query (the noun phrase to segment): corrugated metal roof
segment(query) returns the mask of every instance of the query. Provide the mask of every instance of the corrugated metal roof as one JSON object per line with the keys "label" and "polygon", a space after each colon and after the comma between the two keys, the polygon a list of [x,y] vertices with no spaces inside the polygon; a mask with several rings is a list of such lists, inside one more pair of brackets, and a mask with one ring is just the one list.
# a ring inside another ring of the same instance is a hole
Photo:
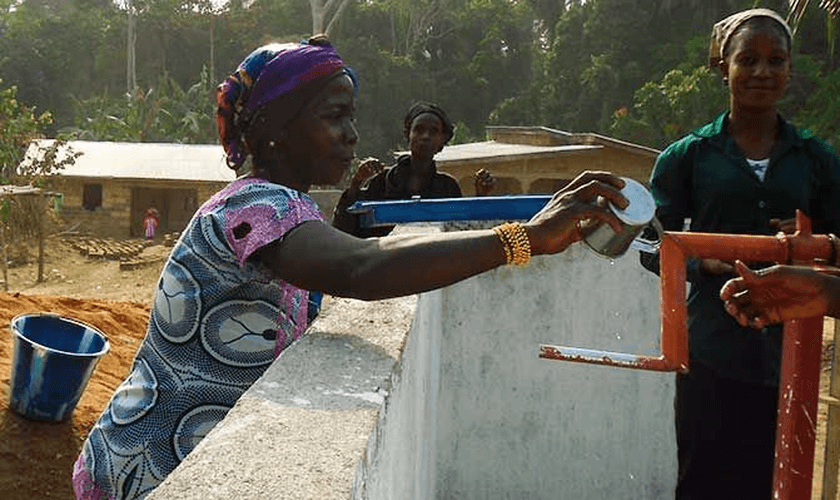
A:
{"label": "corrugated metal roof", "polygon": [[[234,171],[227,167],[223,148],[218,145],[192,145],[161,143],[137,143],[78,141],[68,141],[72,150],[84,153],[77,158],[75,164],[67,167],[60,172],[61,176],[74,177],[175,180],[229,182],[236,178]],[[540,155],[570,155],[591,153],[604,147],[599,145],[576,145],[544,146],[506,143],[494,141],[479,142],[447,146],[434,157],[439,164],[455,161],[483,160],[483,159]],[[26,163],[36,149],[33,144],[27,154]],[[53,140],[40,140],[35,144],[49,144]]]}
{"label": "corrugated metal roof", "polygon": [[[84,153],[76,159],[75,163],[60,171],[60,175],[70,177],[78,177],[175,180],[229,182],[235,179],[235,172],[226,166],[223,148],[218,145],[193,145],[158,143],[128,143],[116,142],[68,141],[72,151]],[[31,156],[36,148],[34,143],[27,152],[25,163]],[[43,140],[36,143],[51,143],[51,140]]]}
{"label": "corrugated metal roof", "polygon": [[444,147],[435,157],[436,162],[440,164],[448,162],[478,160],[492,158],[515,157],[529,155],[560,155],[583,154],[603,149],[603,146],[593,145],[578,145],[544,146],[505,143],[494,141],[479,142],[454,145]]}

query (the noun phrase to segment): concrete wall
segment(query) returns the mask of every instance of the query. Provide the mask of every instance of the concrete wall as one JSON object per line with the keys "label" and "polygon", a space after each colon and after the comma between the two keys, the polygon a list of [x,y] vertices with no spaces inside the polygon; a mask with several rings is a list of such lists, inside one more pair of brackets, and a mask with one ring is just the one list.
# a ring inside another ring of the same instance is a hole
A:
{"label": "concrete wall", "polygon": [[[658,279],[641,268],[635,254],[613,261],[599,258],[578,244],[559,256],[538,258],[525,268],[505,267],[420,297],[409,334],[392,301],[368,303],[330,298],[324,313],[312,327],[310,334],[286,351],[228,415],[149,499],[245,498],[470,499],[504,498],[553,499],[672,499],[676,476],[672,402],[674,375],[551,361],[537,358],[541,342],[652,355],[658,351],[659,321]],[[358,315],[358,307],[374,307]]]}
{"label": "concrete wall", "polygon": [[268,499],[319,500],[346,499],[351,496],[355,471],[389,389],[389,379],[395,369],[414,314],[417,296],[370,302],[325,297],[324,309],[303,338],[285,350],[259,381],[252,386],[228,414],[164,482],[149,496],[147,500],[199,500]]}
{"label": "concrete wall", "polygon": [[672,405],[674,375],[559,362],[537,358],[540,343],[601,349],[641,354],[658,352],[658,280],[640,267],[634,255],[610,262],[577,245],[563,255],[538,259],[525,269],[503,268],[420,298],[416,321],[402,360],[402,369],[360,469],[355,498],[379,499],[402,498],[656,499],[672,498],[676,479]]}

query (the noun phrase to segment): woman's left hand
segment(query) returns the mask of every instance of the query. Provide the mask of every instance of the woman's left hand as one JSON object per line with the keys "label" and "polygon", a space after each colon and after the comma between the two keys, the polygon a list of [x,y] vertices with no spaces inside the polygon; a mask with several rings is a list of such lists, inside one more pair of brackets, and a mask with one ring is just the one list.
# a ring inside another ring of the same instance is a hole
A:
{"label": "woman's left hand", "polygon": [[496,184],[496,180],[488,170],[482,168],[475,172],[474,177],[474,185],[476,193],[476,196],[486,196],[492,191]]}
{"label": "woman's left hand", "polygon": [[626,208],[629,202],[619,191],[624,187],[624,182],[621,178],[607,172],[598,172],[588,171],[581,174],[554,195],[546,205],[525,224],[529,237],[532,255],[560,253],[571,244],[581,239],[580,228],[581,223],[593,224],[607,223],[617,232],[622,230],[621,222],[609,208],[607,203],[612,203],[622,209]]}
{"label": "woman's left hand", "polygon": [[700,260],[700,269],[703,273],[714,275],[727,274],[731,274],[735,273],[735,269],[734,264],[717,259],[711,259],[707,258]]}

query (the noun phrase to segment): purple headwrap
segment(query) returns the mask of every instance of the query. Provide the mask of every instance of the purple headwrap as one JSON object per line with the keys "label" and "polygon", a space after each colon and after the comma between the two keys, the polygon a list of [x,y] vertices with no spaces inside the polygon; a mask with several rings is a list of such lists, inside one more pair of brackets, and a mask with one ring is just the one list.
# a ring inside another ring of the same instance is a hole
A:
{"label": "purple headwrap", "polygon": [[[341,70],[350,75],[357,88],[357,79],[325,37],[316,37],[304,43],[275,43],[266,45],[255,50],[240,63],[236,71],[217,87],[217,124],[220,140],[227,154],[227,164],[234,169],[240,169],[249,152],[243,137],[253,119],[264,106],[278,98],[298,92],[310,83]],[[308,99],[288,99],[284,114],[286,119],[290,119],[304,106]]]}

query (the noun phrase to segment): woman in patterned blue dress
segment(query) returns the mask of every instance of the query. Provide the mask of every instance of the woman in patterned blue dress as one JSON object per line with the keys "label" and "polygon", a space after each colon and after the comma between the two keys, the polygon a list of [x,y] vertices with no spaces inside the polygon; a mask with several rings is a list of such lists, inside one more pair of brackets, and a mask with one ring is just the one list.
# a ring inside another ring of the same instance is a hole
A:
{"label": "woman in patterned blue dress", "polygon": [[73,483],[77,499],[140,499],[146,497],[220,420],[279,353],[304,333],[308,323],[309,290],[369,300],[412,294],[445,286],[504,264],[526,264],[532,255],[558,253],[579,239],[578,222],[594,219],[620,228],[618,220],[596,200],[605,198],[623,207],[627,202],[619,193],[624,181],[605,172],[584,172],[526,224],[505,224],[494,229],[436,234],[416,234],[360,239],[333,228],[307,193],[311,185],[336,184],[353,161],[357,136],[354,120],[357,79],[323,36],[304,43],[267,45],[252,52],[217,90],[219,134],[231,167],[244,174],[200,207],[174,247],[158,281],[147,332],[130,371],[90,432],[74,468]]}

